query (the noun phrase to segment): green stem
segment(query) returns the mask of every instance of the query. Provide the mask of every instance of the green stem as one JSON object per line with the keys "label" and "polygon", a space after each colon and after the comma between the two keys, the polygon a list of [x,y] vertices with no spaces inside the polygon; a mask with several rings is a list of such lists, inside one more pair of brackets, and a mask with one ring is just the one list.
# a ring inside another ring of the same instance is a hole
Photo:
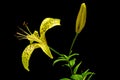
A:
{"label": "green stem", "polygon": [[70,48],[69,55],[71,54],[73,46],[77,38],[78,34],[77,32],[74,38]]}
{"label": "green stem", "polygon": [[71,74],[72,76],[73,72],[72,68],[70,64],[70,61],[68,61],[70,68],[69,66]]}
{"label": "green stem", "polygon": [[71,76],[73,74],[72,69],[70,66]]}
{"label": "green stem", "polygon": [[[50,49],[54,52],[60,56],[62,56],[60,53],[51,47],[49,46]],[[73,74],[71,65],[69,63],[70,67],[69,66],[71,73],[72,74]],[[69,60],[66,62],[70,63]]]}
{"label": "green stem", "polygon": [[51,47],[49,47],[51,50],[60,56],[62,56],[62,54],[61,54],[57,51]]}

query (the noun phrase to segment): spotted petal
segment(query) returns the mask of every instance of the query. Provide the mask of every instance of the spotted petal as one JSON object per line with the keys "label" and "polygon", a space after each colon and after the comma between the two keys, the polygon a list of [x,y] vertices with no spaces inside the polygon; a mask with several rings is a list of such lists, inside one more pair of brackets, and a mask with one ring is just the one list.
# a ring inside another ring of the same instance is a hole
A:
{"label": "spotted petal", "polygon": [[33,34],[27,35],[26,37],[30,42],[31,43],[35,42],[34,41],[38,42],[42,42],[41,41],[39,37],[38,31],[35,30]]}
{"label": "spotted petal", "polygon": [[31,71],[29,69],[29,62],[31,55],[34,50],[34,49],[39,48],[38,43],[34,43],[29,45],[24,49],[24,50],[22,54],[22,63],[24,67],[27,71]]}
{"label": "spotted petal", "polygon": [[55,26],[60,25],[60,19],[52,18],[45,18],[42,22],[40,26],[40,34],[41,36],[44,35],[47,30]]}
{"label": "spotted petal", "polygon": [[42,22],[40,28],[40,41],[41,39],[42,43],[40,43],[40,46],[44,53],[50,57],[52,60],[53,58],[53,57],[51,53],[48,45],[47,44],[46,38],[45,35],[46,31],[55,26],[60,25],[60,19],[50,18],[45,18]]}
{"label": "spotted petal", "polygon": [[44,43],[44,42],[40,44],[39,45],[45,54],[51,58],[52,60],[53,58],[53,57],[50,50],[48,45],[46,44],[48,43]]}

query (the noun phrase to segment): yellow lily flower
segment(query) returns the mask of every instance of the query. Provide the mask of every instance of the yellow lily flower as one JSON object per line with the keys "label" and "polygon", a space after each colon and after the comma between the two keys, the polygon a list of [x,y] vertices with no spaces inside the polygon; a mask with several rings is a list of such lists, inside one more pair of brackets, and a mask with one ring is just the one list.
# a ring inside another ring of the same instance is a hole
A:
{"label": "yellow lily flower", "polygon": [[80,9],[78,13],[78,15],[76,21],[76,27],[75,31],[76,33],[80,33],[84,27],[86,22],[86,12],[87,12],[85,3],[82,3],[80,7]]}
{"label": "yellow lily flower", "polygon": [[[32,34],[29,29],[26,23],[24,21],[23,25],[27,28],[27,30],[30,32],[28,33],[22,29],[20,28],[21,31],[25,33],[25,35],[18,32],[16,33],[20,36],[16,36],[20,39],[27,39],[31,42],[30,43],[24,50],[22,54],[22,63],[24,67],[27,71],[30,71],[28,67],[29,67],[29,61],[32,53],[35,49],[40,48],[42,49],[44,53],[52,59],[53,59],[53,57],[50,50],[48,45],[47,44],[46,38],[45,35],[46,31],[50,29],[55,26],[60,25],[60,19],[50,18],[45,18],[42,22],[40,26],[40,38],[38,32],[39,31],[34,31],[34,33]],[[37,43],[34,43],[35,42]]]}

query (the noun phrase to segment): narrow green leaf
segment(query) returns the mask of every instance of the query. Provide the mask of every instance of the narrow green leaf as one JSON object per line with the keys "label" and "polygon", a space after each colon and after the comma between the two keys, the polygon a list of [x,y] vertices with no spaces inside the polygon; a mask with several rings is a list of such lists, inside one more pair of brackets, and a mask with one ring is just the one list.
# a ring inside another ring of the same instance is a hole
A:
{"label": "narrow green leaf", "polygon": [[65,59],[57,59],[53,62],[53,66],[54,65],[58,62],[63,61],[68,61]]}
{"label": "narrow green leaf", "polygon": [[70,61],[69,63],[70,65],[72,68],[75,64],[76,58],[75,58],[71,60]]}
{"label": "narrow green leaf", "polygon": [[60,59],[64,59],[68,60],[68,57],[66,55],[62,54],[61,55],[61,56],[57,58]]}
{"label": "narrow green leaf", "polygon": [[82,62],[82,61],[78,64],[77,64],[73,71],[74,74],[76,74],[78,69]]}
{"label": "narrow green leaf", "polygon": [[93,73],[88,71],[90,70],[88,68],[86,71],[82,73],[83,79],[84,80],[88,77],[87,76],[92,74]]}
{"label": "narrow green leaf", "polygon": [[91,77],[96,73],[92,72],[87,79],[87,80],[91,80]]}
{"label": "narrow green leaf", "polygon": [[78,74],[75,74],[70,77],[72,80],[83,80],[83,79],[82,75]]}
{"label": "narrow green leaf", "polygon": [[65,67],[64,66],[70,67],[70,65],[68,64],[64,64],[61,66]]}
{"label": "narrow green leaf", "polygon": [[85,70],[82,74],[82,76],[85,76],[91,73],[91,71],[90,73],[88,68],[87,70]]}
{"label": "narrow green leaf", "polygon": [[70,55],[69,54],[68,59],[69,59],[73,57],[74,56],[80,55],[78,53],[74,53]]}
{"label": "narrow green leaf", "polygon": [[62,78],[59,80],[70,80],[72,79],[66,78]]}
{"label": "narrow green leaf", "polygon": [[68,60],[68,56],[64,54],[64,56],[63,54],[64,58]]}
{"label": "narrow green leaf", "polygon": [[28,67],[29,67],[29,62],[31,55],[34,50],[34,49],[39,48],[38,43],[33,43],[35,44],[31,44],[27,46],[24,50],[22,54],[22,63],[24,67],[27,71],[30,71]]}

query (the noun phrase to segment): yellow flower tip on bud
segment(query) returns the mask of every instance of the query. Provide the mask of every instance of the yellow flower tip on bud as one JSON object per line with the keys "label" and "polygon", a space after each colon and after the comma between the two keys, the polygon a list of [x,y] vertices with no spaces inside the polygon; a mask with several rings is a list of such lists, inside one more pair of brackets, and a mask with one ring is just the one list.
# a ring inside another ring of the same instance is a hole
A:
{"label": "yellow flower tip on bud", "polygon": [[80,9],[77,16],[76,23],[76,27],[75,31],[76,33],[80,33],[84,27],[86,22],[86,11],[87,13],[86,4],[84,3],[82,3],[80,7]]}
{"label": "yellow flower tip on bud", "polygon": [[53,56],[49,57],[52,59],[53,59]]}

